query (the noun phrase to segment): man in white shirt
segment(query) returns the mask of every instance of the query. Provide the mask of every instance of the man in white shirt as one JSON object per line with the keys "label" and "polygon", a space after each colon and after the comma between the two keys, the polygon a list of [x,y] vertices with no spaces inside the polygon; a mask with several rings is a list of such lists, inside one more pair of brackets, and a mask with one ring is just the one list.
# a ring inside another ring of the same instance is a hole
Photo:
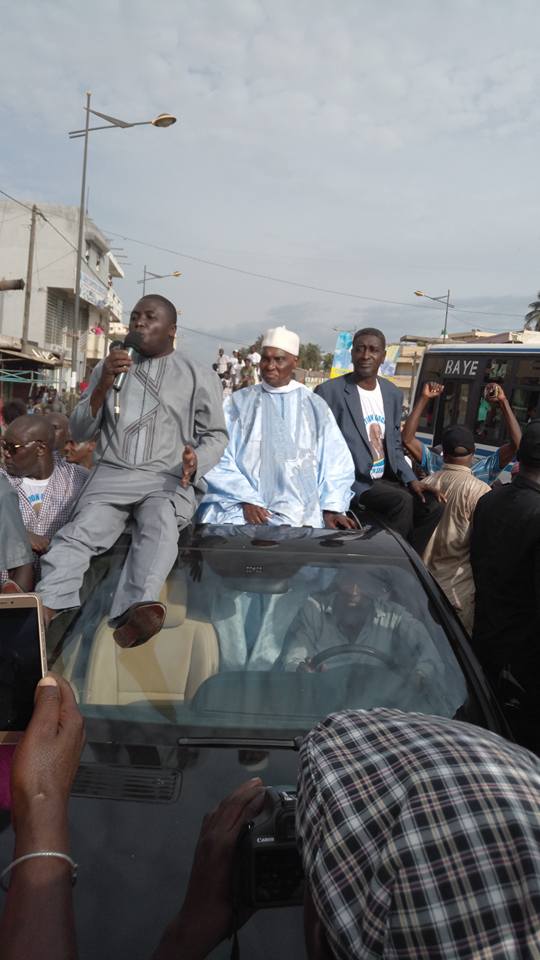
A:
{"label": "man in white shirt", "polygon": [[218,352],[216,372],[221,376],[227,373],[232,361],[230,357],[225,354],[223,348],[219,348]]}
{"label": "man in white shirt", "polygon": [[376,514],[380,514],[389,526],[410,541],[419,553],[423,551],[435,528],[443,509],[432,492],[426,495],[405,458],[401,443],[400,427],[402,404],[402,393],[386,379],[378,377],[378,370],[385,358],[386,344],[384,334],[376,328],[363,328],[354,335],[351,354],[354,370],[344,376],[329,380],[318,386],[315,391],[328,403],[346,440],[355,464],[354,503]]}
{"label": "man in white shirt", "polygon": [[243,365],[243,360],[239,351],[235,350],[232,353],[231,375],[233,383],[233,389],[236,389],[240,384]]}
{"label": "man in white shirt", "polygon": [[250,349],[250,353],[246,356],[251,360],[252,364],[258,368],[260,364],[261,360],[261,355],[256,349],[254,345]]}
{"label": "man in white shirt", "polygon": [[250,360],[254,371],[255,381],[256,383],[260,382],[261,378],[260,372],[261,354],[257,350],[254,344],[250,349],[250,351],[247,355],[247,359]]}

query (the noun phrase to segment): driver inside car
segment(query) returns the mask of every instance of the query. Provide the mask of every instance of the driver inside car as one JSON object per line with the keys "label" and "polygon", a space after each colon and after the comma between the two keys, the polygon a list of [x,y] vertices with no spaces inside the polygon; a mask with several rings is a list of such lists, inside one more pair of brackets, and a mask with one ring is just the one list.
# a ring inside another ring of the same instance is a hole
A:
{"label": "driver inside car", "polygon": [[[438,653],[425,627],[402,606],[387,599],[384,584],[367,571],[360,576],[357,569],[338,575],[326,591],[309,596],[289,629],[281,656],[276,666],[284,670],[302,670],[313,672],[331,667],[353,656],[355,660],[365,650],[365,658],[373,661],[382,660],[390,667],[400,672],[404,679],[413,669],[416,685],[421,688],[439,672],[441,665]],[[337,648],[351,648],[338,656]],[[317,658],[323,653],[329,656]]]}

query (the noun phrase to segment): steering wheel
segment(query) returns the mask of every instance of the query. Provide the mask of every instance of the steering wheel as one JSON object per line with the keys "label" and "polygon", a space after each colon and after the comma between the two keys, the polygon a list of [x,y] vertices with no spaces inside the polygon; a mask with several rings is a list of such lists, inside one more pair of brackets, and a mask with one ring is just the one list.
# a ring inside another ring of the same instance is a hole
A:
{"label": "steering wheel", "polygon": [[317,668],[322,664],[333,658],[349,654],[366,654],[380,661],[389,669],[398,670],[392,659],[389,655],[368,646],[360,646],[353,644],[340,644],[340,645],[326,649],[320,652],[313,657],[310,662],[311,667]]}

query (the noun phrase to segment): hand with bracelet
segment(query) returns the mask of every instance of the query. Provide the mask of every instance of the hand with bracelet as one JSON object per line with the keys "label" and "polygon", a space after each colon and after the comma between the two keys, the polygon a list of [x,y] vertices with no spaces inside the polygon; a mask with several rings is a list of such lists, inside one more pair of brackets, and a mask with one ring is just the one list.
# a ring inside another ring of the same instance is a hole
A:
{"label": "hand with bracelet", "polygon": [[69,797],[84,742],[84,725],[69,683],[60,677],[49,675],[38,683],[32,719],[14,754],[11,776],[12,822],[16,838],[11,871],[5,871],[4,883],[9,882],[9,889],[0,923],[0,939],[3,960],[73,960],[77,955],[73,915],[72,892],[74,865],[70,857],[67,812]]}

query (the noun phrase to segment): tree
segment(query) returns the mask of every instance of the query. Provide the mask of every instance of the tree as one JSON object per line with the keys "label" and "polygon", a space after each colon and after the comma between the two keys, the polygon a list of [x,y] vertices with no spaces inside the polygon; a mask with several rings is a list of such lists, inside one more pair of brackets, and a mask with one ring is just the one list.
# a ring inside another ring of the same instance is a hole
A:
{"label": "tree", "polygon": [[[333,354],[329,353],[323,355],[320,346],[309,341],[307,344],[301,344],[299,350],[298,366],[303,369],[316,370],[323,370],[328,373],[330,372],[333,360]],[[262,348],[263,335],[262,334],[255,340],[253,345],[241,347],[238,350],[244,358],[252,351],[252,346],[260,355]]]}
{"label": "tree", "polygon": [[325,373],[330,374],[333,363],[333,353],[327,353],[323,355],[322,364],[322,369]]}
{"label": "tree", "polygon": [[318,344],[310,343],[300,345],[298,364],[300,368],[307,369],[320,369],[322,361],[321,350]]}
{"label": "tree", "polygon": [[[524,326],[524,330],[535,331],[540,331],[540,299],[534,301],[529,304],[530,311],[525,315]],[[540,298],[540,290],[537,295]]]}
{"label": "tree", "polygon": [[237,351],[245,358],[249,354],[255,351],[256,352],[261,353],[261,346],[263,338],[263,334],[260,334],[255,341],[247,346],[242,346],[237,348]]}

